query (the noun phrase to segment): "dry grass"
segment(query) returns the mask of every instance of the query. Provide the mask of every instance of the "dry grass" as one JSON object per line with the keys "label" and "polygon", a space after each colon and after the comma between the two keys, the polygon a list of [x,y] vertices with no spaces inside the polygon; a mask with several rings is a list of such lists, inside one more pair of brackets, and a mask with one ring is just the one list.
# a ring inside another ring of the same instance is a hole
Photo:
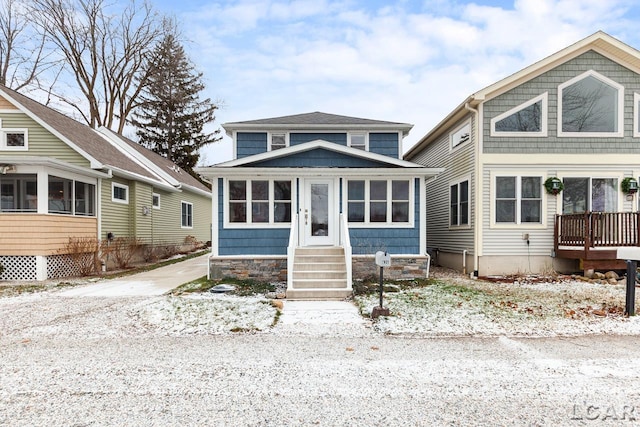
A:
{"label": "dry grass", "polygon": [[[384,293],[384,305],[391,310],[391,316],[382,319],[376,323],[376,328],[386,333],[423,333],[465,335],[475,334],[544,335],[569,335],[591,330],[595,333],[615,330],[615,322],[619,324],[629,320],[623,315],[625,304],[625,286],[593,283],[573,280],[569,277],[555,278],[551,281],[534,277],[521,277],[515,281],[507,283],[472,280],[449,270],[435,269],[432,283],[423,287],[403,290],[396,293]],[[378,297],[374,295],[354,297],[363,315],[368,315],[374,306],[378,306]]]}

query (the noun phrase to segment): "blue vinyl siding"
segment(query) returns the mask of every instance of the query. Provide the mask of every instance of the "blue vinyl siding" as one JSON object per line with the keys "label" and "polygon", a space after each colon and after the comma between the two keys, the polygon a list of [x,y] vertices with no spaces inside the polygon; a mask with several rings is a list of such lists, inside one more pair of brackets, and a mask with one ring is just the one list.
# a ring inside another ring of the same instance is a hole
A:
{"label": "blue vinyl siding", "polygon": [[290,146],[293,146],[317,140],[322,140],[326,141],[331,142],[345,146],[347,145],[347,133],[290,133]]}
{"label": "blue vinyl siding", "polygon": [[218,183],[218,245],[219,255],[286,255],[290,231],[289,225],[283,228],[251,229],[253,228],[230,229],[224,229],[224,180],[219,178]]}
{"label": "blue vinyl siding", "polygon": [[385,251],[392,255],[397,254],[419,254],[420,248],[420,215],[419,211],[420,205],[420,187],[419,180],[416,179],[414,185],[415,189],[414,194],[414,228],[351,228],[349,233],[352,247],[353,254],[364,254],[371,255],[380,250]]}
{"label": "blue vinyl siding", "polygon": [[390,165],[365,159],[334,152],[332,151],[318,148],[313,150],[297,153],[289,156],[248,164],[245,166],[256,167],[337,167],[354,168],[352,167],[362,168],[389,167]]}
{"label": "blue vinyl siding", "polygon": [[236,141],[237,145],[237,158],[241,158],[262,153],[267,151],[267,133],[238,132]]}
{"label": "blue vinyl siding", "polygon": [[369,133],[369,150],[370,152],[388,156],[395,158],[399,158],[398,147],[399,147],[398,140],[398,133]]}

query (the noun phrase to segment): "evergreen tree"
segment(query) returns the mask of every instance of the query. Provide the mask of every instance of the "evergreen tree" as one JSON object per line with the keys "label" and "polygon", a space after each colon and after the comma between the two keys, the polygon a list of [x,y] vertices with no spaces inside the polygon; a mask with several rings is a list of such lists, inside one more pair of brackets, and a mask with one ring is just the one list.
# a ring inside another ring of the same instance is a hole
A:
{"label": "evergreen tree", "polygon": [[206,145],[221,140],[219,128],[212,133],[203,133],[204,125],[215,120],[215,111],[219,107],[208,99],[200,100],[199,94],[204,88],[202,81],[202,73],[197,73],[193,65],[187,57],[183,48],[173,33],[168,33],[151,52],[147,67],[148,81],[140,95],[140,105],[134,113],[131,123],[138,128],[136,132],[140,144],[171,160],[194,176],[193,168],[197,165],[200,156],[199,149]]}

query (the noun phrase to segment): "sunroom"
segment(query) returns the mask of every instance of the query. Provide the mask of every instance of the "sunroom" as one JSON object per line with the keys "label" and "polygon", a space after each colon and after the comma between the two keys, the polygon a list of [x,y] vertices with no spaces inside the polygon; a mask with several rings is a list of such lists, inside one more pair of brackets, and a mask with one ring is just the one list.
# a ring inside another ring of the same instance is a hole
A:
{"label": "sunroom", "polygon": [[70,268],[61,255],[61,250],[68,241],[68,236],[94,238],[98,235],[97,200],[98,178],[107,176],[102,173],[61,164],[51,159],[28,159],[23,162],[19,159],[14,158],[0,161],[0,262],[5,268],[3,280],[40,280],[47,278],[64,276],[69,274],[61,269]]}

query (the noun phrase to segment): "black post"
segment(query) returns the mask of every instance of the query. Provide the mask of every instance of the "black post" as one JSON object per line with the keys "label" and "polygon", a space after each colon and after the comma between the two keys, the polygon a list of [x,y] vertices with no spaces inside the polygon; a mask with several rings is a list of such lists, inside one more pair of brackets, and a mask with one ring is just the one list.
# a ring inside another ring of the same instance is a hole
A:
{"label": "black post", "polygon": [[379,307],[382,308],[383,306],[383,271],[384,267],[381,266],[380,269],[380,281],[379,294],[380,292],[379,299]]}
{"label": "black post", "polygon": [[625,307],[625,314],[629,316],[635,316],[635,281],[636,277],[637,261],[633,260],[626,260],[627,268],[626,300]]}
{"label": "black post", "polygon": [[378,318],[380,316],[390,316],[390,310],[383,307],[383,268],[384,267],[380,266],[380,278],[379,293],[380,291],[379,300],[379,307],[374,307],[371,314],[371,318],[374,319]]}

